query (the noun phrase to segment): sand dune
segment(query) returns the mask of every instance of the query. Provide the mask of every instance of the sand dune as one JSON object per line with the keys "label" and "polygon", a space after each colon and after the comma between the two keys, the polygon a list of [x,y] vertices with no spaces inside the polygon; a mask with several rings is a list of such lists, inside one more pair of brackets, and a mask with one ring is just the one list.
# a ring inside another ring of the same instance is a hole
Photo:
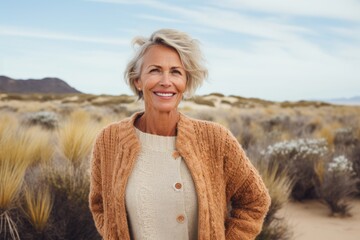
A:
{"label": "sand dune", "polygon": [[293,230],[294,234],[294,240],[360,240],[360,200],[352,200],[352,217],[344,218],[329,216],[329,211],[326,206],[316,201],[311,201],[303,203],[294,203],[292,202],[288,204],[281,210],[281,214],[286,218],[289,225]]}

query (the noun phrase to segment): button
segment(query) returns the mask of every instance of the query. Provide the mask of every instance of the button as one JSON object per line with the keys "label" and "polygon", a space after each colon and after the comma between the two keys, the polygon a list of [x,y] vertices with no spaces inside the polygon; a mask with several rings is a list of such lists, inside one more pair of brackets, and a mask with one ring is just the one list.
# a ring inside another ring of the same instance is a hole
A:
{"label": "button", "polygon": [[172,155],[172,156],[175,160],[179,158],[180,157],[180,153],[178,151],[174,151]]}
{"label": "button", "polygon": [[181,214],[182,215],[178,215],[176,219],[178,223],[184,223],[185,219],[185,216]]}
{"label": "button", "polygon": [[177,191],[182,191],[182,184],[178,182],[176,182],[173,186],[174,190]]}

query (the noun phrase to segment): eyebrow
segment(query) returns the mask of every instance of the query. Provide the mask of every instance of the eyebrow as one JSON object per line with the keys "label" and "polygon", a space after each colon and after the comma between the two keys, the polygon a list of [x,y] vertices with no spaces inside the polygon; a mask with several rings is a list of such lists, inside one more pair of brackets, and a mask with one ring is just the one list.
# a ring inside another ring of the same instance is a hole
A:
{"label": "eyebrow", "polygon": [[[185,69],[181,66],[174,66],[170,68],[173,69],[183,69],[183,70]],[[150,65],[146,68],[154,67],[158,68],[162,68],[162,66],[158,65]]]}

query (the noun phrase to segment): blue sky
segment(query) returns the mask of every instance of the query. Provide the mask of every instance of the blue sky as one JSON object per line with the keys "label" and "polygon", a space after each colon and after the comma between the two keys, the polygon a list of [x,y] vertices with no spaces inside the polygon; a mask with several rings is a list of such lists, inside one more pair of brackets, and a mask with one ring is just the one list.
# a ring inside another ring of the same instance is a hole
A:
{"label": "blue sky", "polygon": [[281,101],[286,100],[319,99],[346,97],[360,95],[360,0],[297,0],[293,1],[275,0],[236,0],[208,1],[172,0],[168,1],[146,0],[0,0],[0,75],[21,79],[52,77],[59,77],[82,92],[100,94],[132,94],[123,79],[123,71],[133,52],[131,41],[134,36],[148,36],[154,31],[160,28],[174,28],[188,33],[199,40],[209,69],[209,78],[196,93],[203,94],[214,92]]}

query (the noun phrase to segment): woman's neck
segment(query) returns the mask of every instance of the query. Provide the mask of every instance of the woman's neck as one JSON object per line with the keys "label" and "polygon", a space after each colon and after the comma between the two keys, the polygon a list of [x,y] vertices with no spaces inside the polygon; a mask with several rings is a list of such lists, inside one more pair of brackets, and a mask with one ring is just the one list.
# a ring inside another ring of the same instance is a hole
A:
{"label": "woman's neck", "polygon": [[176,136],[177,132],[176,127],[177,127],[177,123],[180,117],[180,113],[177,111],[165,112],[161,112],[145,111],[143,115],[136,121],[135,126],[140,130],[143,132],[156,135],[165,136]]}

